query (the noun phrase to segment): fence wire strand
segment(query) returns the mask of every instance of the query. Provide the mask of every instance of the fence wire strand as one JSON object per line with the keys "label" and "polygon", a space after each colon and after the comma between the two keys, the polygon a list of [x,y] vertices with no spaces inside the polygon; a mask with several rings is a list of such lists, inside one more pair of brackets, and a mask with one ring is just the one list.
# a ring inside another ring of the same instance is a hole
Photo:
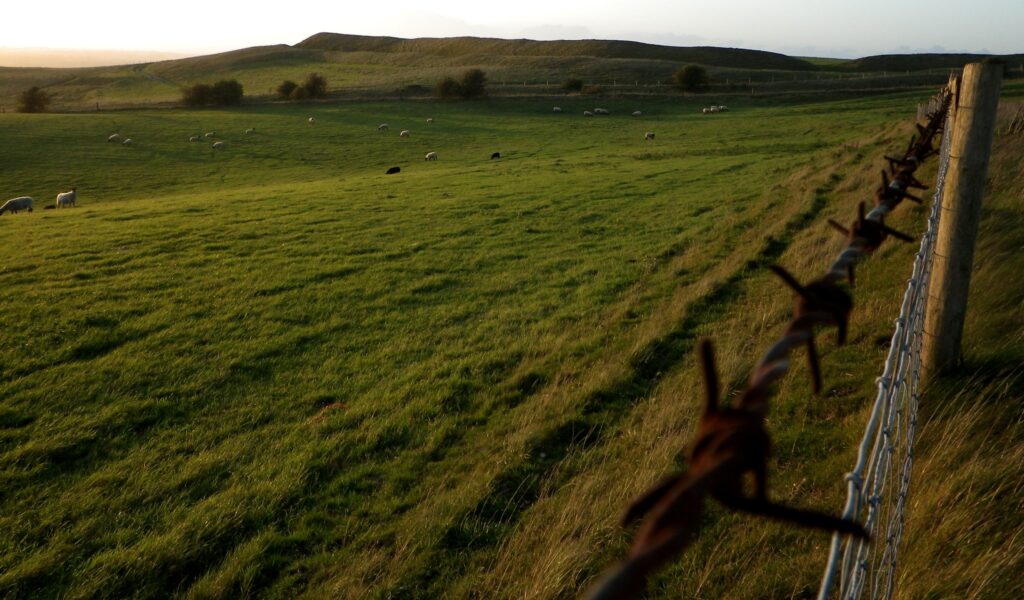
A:
{"label": "fence wire strand", "polygon": [[838,577],[838,593],[831,597],[847,600],[862,598],[867,590],[871,599],[890,598],[894,590],[896,569],[913,462],[913,445],[918,422],[917,412],[920,388],[921,353],[928,284],[932,267],[933,247],[937,233],[950,144],[949,119],[947,115],[932,206],[927,229],[921,240],[882,374],[878,379],[878,393],[860,445],[856,465],[845,477],[848,491],[843,517],[860,521],[874,538],[873,544],[834,534],[818,596],[819,600],[829,598]]}

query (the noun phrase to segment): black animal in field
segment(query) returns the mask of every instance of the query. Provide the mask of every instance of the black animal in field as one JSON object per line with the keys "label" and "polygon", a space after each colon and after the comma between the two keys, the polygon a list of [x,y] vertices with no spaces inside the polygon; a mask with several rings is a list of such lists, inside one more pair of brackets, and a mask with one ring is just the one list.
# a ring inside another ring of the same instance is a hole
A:
{"label": "black animal in field", "polygon": [[400,167],[396,166],[389,168],[386,172],[387,175],[396,174],[400,172]]}
{"label": "black animal in field", "polygon": [[501,158],[500,152],[493,152],[490,158],[492,160]]}

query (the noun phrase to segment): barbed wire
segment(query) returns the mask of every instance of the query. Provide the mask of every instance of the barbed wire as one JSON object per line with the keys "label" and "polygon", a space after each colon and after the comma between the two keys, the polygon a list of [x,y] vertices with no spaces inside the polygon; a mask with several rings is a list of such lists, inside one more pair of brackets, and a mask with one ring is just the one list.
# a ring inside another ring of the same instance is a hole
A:
{"label": "barbed wire", "polygon": [[913,445],[918,421],[917,412],[919,398],[923,328],[933,256],[933,247],[937,234],[951,135],[944,135],[932,208],[908,284],[881,377],[877,379],[878,393],[859,448],[858,459],[853,471],[846,475],[848,493],[843,517],[859,520],[874,536],[874,547],[884,544],[881,552],[872,552],[872,545],[851,540],[844,544],[840,536],[834,536],[818,595],[819,600],[827,600],[838,576],[839,584],[838,599],[859,599],[870,583],[870,599],[890,598],[894,588],[896,567],[913,462]]}
{"label": "barbed wire", "polygon": [[[905,199],[922,202],[908,190],[926,188],[913,174],[925,159],[940,152],[933,147],[933,140],[943,129],[953,92],[947,86],[941,90],[925,127],[916,123],[917,131],[901,157],[885,156],[890,168],[881,172],[882,185],[874,191],[874,208],[866,215],[863,201],[858,207],[858,217],[849,228],[830,220],[831,225],[847,235],[849,242],[823,276],[803,285],[783,268],[774,264],[771,268],[797,295],[793,316],[782,337],[765,352],[753,370],[734,407],[717,406],[718,383],[710,341],[700,344],[706,391],[706,405],[688,461],[688,471],[665,478],[634,501],[623,519],[624,526],[642,519],[646,520],[635,536],[627,559],[615,567],[587,595],[593,600],[636,597],[645,588],[648,576],[686,549],[699,532],[704,497],[709,495],[730,508],[815,528],[835,531],[833,554],[837,555],[842,533],[850,536],[847,553],[862,571],[869,535],[878,518],[888,467],[877,459],[879,452],[868,453],[864,442],[850,484],[853,496],[841,518],[773,503],[767,498],[766,463],[771,444],[764,421],[773,384],[788,372],[790,353],[799,346],[806,345],[814,392],[821,391],[821,376],[814,340],[816,325],[836,326],[839,345],[845,342],[849,314],[853,306],[852,298],[841,283],[845,278],[853,286],[855,264],[875,250],[890,236],[909,241],[909,237],[886,226],[883,219]],[[871,421],[876,423],[886,417],[882,441],[875,444],[884,454],[893,455],[892,419],[905,411],[885,411],[876,403]],[[871,458],[869,478],[873,485],[867,518],[863,527],[857,517],[861,474]],[[896,547],[902,526],[902,510],[910,473],[906,464],[906,481],[900,481],[899,512],[889,546]],[[895,381],[890,370],[881,379],[886,388],[909,389],[906,380]],[[744,493],[743,477],[752,472],[756,484],[752,497]],[[836,569],[826,573],[821,592],[826,598]],[[895,551],[881,555],[895,566]],[[907,429],[911,442],[917,415]],[[891,591],[892,572],[885,581]],[[920,362],[919,351],[914,356],[915,364]],[[913,382],[914,402],[918,390]]]}

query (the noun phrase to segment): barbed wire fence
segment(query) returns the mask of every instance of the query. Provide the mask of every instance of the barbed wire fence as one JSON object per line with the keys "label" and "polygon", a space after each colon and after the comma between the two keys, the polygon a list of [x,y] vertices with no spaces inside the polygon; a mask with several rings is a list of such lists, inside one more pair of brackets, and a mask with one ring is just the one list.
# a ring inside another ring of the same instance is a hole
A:
{"label": "barbed wire fence", "polygon": [[921,379],[923,330],[934,246],[941,212],[941,201],[949,159],[950,136],[948,132],[949,118],[947,114],[932,205],[927,229],[921,240],[882,374],[877,381],[878,393],[859,448],[856,466],[845,477],[849,491],[842,517],[860,521],[875,539],[872,543],[834,536],[818,595],[819,600],[828,599],[838,578],[839,592],[833,596],[842,600],[860,598],[867,590],[871,599],[890,598],[894,589],[896,569],[914,456],[913,447],[918,421],[917,413]]}
{"label": "barbed wire fence", "polygon": [[[875,251],[889,236],[912,242],[910,237],[886,226],[883,219],[906,199],[921,203],[909,190],[926,188],[913,174],[928,156],[941,155],[936,198],[940,198],[949,156],[948,112],[957,88],[950,82],[928,104],[927,125],[915,124],[917,131],[900,157],[885,156],[889,168],[881,172],[882,184],[874,193],[874,208],[865,215],[865,202],[859,205],[857,218],[849,228],[830,220],[830,224],[848,237],[848,243],[824,275],[803,285],[779,265],[770,267],[798,295],[792,317],[782,336],[761,356],[733,407],[716,408],[718,386],[710,340],[701,344],[708,402],[689,460],[690,471],[664,479],[639,497],[627,511],[624,524],[645,518],[645,523],[636,534],[627,559],[615,567],[587,595],[592,600],[635,597],[645,588],[648,576],[685,549],[700,530],[700,507],[708,494],[734,509],[779,518],[798,524],[835,531],[827,568],[819,592],[819,600],[827,599],[837,576],[841,579],[841,598],[858,598],[870,579],[873,599],[891,596],[912,463],[921,358],[921,344],[927,284],[939,213],[939,201],[935,203],[915,264],[865,435],[854,471],[848,475],[848,500],[842,519],[772,503],[766,496],[765,461],[771,438],[763,426],[774,384],[788,372],[792,351],[806,345],[814,393],[820,392],[821,378],[814,338],[817,326],[835,326],[839,344],[844,344],[853,298],[840,284],[845,278],[853,285],[855,264]],[[743,495],[742,476],[749,471],[755,475],[755,496]],[[942,149],[933,148],[933,140],[942,132]],[[885,546],[881,552],[871,553],[872,544]]]}

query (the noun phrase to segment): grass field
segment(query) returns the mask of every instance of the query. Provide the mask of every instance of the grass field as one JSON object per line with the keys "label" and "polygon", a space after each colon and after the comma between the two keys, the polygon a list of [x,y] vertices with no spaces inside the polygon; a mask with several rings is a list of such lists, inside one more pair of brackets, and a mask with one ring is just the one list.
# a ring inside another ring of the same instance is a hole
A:
{"label": "grass field", "polygon": [[[629,499],[679,463],[700,400],[691,349],[701,335],[717,340],[724,379],[735,387],[785,320],[791,299],[762,267],[777,260],[802,277],[819,272],[842,243],[823,219],[848,220],[876,179],[882,153],[905,144],[919,93],[838,102],[731,105],[731,113],[703,117],[696,102],[607,103],[611,117],[584,119],[594,99],[565,99],[557,116],[548,101],[420,102],[254,107],[228,111],[150,110],[92,114],[0,115],[0,197],[34,196],[37,212],[0,217],[0,290],[0,594],[16,597],[280,597],[422,598],[571,597],[625,551],[627,536],[614,522]],[[826,394],[813,399],[800,369],[786,379],[768,424],[776,443],[771,494],[795,505],[838,511],[854,450],[915,248],[890,245],[858,272],[858,306],[848,347],[823,340]],[[653,583],[655,597],[804,597],[815,588],[829,537],[712,510],[700,542]],[[919,234],[926,209],[906,206],[891,223]],[[38,210],[71,185],[79,189],[78,209]],[[227,144],[222,153],[187,138],[208,131]],[[1013,571],[999,571],[987,585],[1009,589]],[[133,148],[104,142],[114,130],[135,140]],[[995,253],[1020,230],[1004,226]]]}

